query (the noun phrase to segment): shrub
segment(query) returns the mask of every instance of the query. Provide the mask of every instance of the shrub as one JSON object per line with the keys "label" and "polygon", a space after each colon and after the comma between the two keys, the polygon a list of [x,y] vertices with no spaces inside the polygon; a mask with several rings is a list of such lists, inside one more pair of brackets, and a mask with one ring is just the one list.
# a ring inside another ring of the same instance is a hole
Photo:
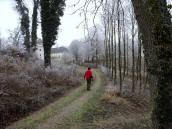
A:
{"label": "shrub", "polygon": [[[65,65],[59,65],[55,66],[51,69],[44,69],[43,62],[35,58],[31,58],[27,60],[27,61],[17,57],[13,57],[9,55],[1,55],[0,58],[0,102],[1,100],[0,107],[0,125],[5,125],[8,124],[8,121],[12,121],[17,119],[22,116],[32,111],[34,111],[51,102],[56,98],[64,94],[65,92],[73,87],[79,86],[81,82],[81,74],[77,70],[77,66],[73,65],[69,66]],[[2,127],[0,126],[0,128],[4,128]]]}

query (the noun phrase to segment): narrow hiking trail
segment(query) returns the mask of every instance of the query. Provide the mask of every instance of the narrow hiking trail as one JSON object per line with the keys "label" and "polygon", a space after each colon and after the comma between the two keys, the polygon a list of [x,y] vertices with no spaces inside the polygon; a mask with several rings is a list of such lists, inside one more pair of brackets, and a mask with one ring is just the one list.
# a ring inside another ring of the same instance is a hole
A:
{"label": "narrow hiking trail", "polygon": [[17,122],[6,128],[7,129],[72,129],[72,128],[77,126],[77,123],[79,123],[82,116],[89,108],[94,108],[103,91],[103,86],[105,81],[102,73],[98,70],[94,70],[94,75],[96,79],[95,80],[92,86],[92,87],[91,91],[86,91],[86,83],[85,83],[80,87],[70,92],[67,96],[63,97],[57,101],[45,107],[31,115]]}

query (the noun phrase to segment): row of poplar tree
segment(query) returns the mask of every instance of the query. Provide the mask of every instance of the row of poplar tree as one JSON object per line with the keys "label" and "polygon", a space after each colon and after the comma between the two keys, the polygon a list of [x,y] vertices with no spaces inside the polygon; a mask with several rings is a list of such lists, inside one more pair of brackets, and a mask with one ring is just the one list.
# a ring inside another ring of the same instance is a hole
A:
{"label": "row of poplar tree", "polygon": [[[129,26],[126,26],[126,17],[125,13],[124,8],[121,3],[122,0],[105,0],[103,4],[104,13],[103,17],[104,21],[105,35],[105,64],[108,69],[112,79],[114,79],[114,83],[116,83],[118,79],[120,87],[120,91],[122,91],[123,81],[127,74],[131,73],[132,81],[132,86],[131,91],[135,93],[135,79],[137,79],[137,76],[140,81],[140,92],[141,90],[141,78],[143,75],[144,68],[140,64],[146,65],[146,70],[149,77],[149,81],[150,91],[152,106],[152,129],[172,129],[172,71],[172,24],[170,10],[172,5],[168,5],[167,0],[131,0],[132,5],[132,9],[130,17],[131,19],[131,29],[130,36],[131,40],[132,58],[128,60],[128,39],[129,35],[126,29]],[[136,51],[134,48],[135,40],[136,35],[138,37],[138,41],[137,59],[135,55]],[[135,18],[136,18],[138,26],[138,32],[135,31],[135,27],[136,23]],[[142,63],[142,51],[144,51],[144,63]],[[131,67],[128,66],[128,63],[131,59]],[[135,76],[136,73],[139,74]]]}
{"label": "row of poplar tree", "polygon": [[[105,65],[108,69],[108,73],[109,73],[111,80],[112,78],[115,85],[119,80],[120,89],[119,87],[121,93],[122,91],[123,82],[125,78],[125,77],[130,76],[132,77],[132,86],[131,90],[134,94],[136,88],[135,87],[137,81],[139,81],[139,92],[140,94],[143,89],[143,92],[146,88],[147,82],[148,81],[147,76],[142,47],[141,42],[142,44],[141,34],[139,31],[137,23],[135,18],[134,11],[131,4],[127,3],[123,3],[119,0],[117,1],[106,1],[103,8],[103,13],[102,17],[105,33],[104,31],[105,38],[104,42],[105,50]],[[144,83],[144,86],[142,86],[142,83]]]}

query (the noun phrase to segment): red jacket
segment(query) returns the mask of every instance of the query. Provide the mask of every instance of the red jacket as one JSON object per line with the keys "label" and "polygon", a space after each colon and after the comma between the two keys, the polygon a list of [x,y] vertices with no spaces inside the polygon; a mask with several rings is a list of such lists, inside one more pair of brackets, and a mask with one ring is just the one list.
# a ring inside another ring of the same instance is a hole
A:
{"label": "red jacket", "polygon": [[85,72],[84,79],[88,79],[93,78],[92,71],[90,70],[88,70]]}

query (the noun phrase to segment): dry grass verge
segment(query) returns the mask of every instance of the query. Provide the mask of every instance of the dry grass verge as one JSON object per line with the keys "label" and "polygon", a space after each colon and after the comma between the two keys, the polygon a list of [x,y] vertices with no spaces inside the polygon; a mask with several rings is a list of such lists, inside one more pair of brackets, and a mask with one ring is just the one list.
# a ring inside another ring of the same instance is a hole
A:
{"label": "dry grass verge", "polygon": [[23,60],[20,58],[4,55],[6,56],[0,56],[0,128],[3,129],[7,125],[13,121],[17,120],[24,116],[25,116],[34,111],[35,111],[67,93],[70,89],[74,88],[80,85],[82,79],[80,78],[82,77],[80,72],[78,72],[76,67],[68,66],[59,66],[55,68],[51,69],[45,69],[42,64],[42,62],[36,59],[30,59],[27,61]]}
{"label": "dry grass verge", "polygon": [[80,128],[83,129],[151,129],[150,124],[151,123],[150,118],[150,105],[149,100],[140,97],[140,98],[133,96],[128,97],[120,95],[119,94],[118,92],[114,92],[116,91],[114,87],[106,87],[106,90],[104,94],[101,99],[101,102],[96,108],[89,111],[85,114],[83,119],[83,123]]}

